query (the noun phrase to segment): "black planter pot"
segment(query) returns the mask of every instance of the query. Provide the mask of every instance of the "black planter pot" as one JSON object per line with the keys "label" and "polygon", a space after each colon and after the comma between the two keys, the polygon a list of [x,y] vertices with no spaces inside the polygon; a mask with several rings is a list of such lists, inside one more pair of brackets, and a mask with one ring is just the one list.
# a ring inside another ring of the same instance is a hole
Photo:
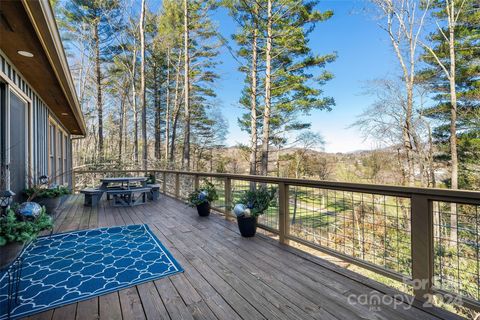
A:
{"label": "black planter pot", "polygon": [[211,207],[209,202],[204,202],[204,203],[197,205],[197,209],[199,216],[200,216],[204,217],[209,216]]}
{"label": "black planter pot", "polygon": [[240,232],[243,237],[252,237],[256,234],[257,222],[257,218],[255,217],[248,217],[240,216],[242,217],[237,217],[238,226]]}
{"label": "black planter pot", "polygon": [[44,206],[45,206],[47,214],[52,215],[56,212],[55,211],[60,204],[62,197],[48,198],[36,197],[33,201],[37,202],[39,205]]}
{"label": "black planter pot", "polygon": [[24,244],[20,242],[10,242],[3,246],[0,246],[0,270],[1,270],[11,264],[18,256],[21,252],[24,246]]}

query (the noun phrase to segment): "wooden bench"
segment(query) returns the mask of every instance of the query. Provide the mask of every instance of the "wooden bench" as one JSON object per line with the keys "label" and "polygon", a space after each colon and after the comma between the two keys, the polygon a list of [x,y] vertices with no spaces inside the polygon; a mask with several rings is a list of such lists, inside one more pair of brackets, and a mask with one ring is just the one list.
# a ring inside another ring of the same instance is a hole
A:
{"label": "wooden bench", "polygon": [[148,195],[149,200],[155,201],[159,199],[160,195],[160,187],[162,187],[158,184],[147,184],[147,187],[150,188],[151,188],[151,192]]}
{"label": "wooden bench", "polygon": [[104,190],[92,188],[87,188],[80,191],[84,196],[84,205],[87,206],[92,207],[97,206],[102,196],[103,196]]}
{"label": "wooden bench", "polygon": [[119,189],[112,189],[106,191],[107,195],[113,196],[113,206],[132,206],[146,203],[147,194],[151,192],[151,188],[147,187],[139,187],[141,188]]}
{"label": "wooden bench", "polygon": [[109,187],[104,188],[106,187],[99,187],[107,193],[107,200],[111,200],[111,193],[108,193],[108,191],[117,190],[125,190],[126,188],[127,187],[119,186],[107,186]]}

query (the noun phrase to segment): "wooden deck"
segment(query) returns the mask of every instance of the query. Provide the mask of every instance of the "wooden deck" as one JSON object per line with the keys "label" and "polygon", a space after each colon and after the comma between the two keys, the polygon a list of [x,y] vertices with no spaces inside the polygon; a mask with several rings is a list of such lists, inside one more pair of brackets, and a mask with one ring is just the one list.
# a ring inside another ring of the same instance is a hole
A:
{"label": "wooden deck", "polygon": [[110,226],[146,223],[184,268],[186,272],[45,312],[29,317],[31,319],[244,319],[408,319],[453,319],[453,315],[438,309],[429,308],[424,310],[417,307],[382,305],[375,308],[348,303],[349,294],[371,294],[375,287],[388,292],[387,288],[370,280],[315,257],[261,236],[250,239],[241,238],[235,224],[215,215],[205,218],[198,217],[195,210],[176,200],[163,196],[159,201],[132,208],[111,207],[105,201],[97,208],[83,207],[83,195],[76,195],[69,198],[63,206],[56,223],[55,232]]}

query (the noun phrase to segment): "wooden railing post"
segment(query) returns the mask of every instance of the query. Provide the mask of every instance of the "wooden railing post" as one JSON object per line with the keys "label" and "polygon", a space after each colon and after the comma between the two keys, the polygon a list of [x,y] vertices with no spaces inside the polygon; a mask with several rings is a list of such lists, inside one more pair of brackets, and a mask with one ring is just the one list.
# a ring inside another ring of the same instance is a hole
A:
{"label": "wooden railing post", "polygon": [[232,193],[231,184],[231,178],[227,177],[226,176],[224,185],[225,187],[225,191],[224,189],[225,195],[225,218],[228,219],[230,215],[231,217],[232,203],[232,197],[231,191]]}
{"label": "wooden railing post", "polygon": [[199,177],[196,173],[194,176],[194,189],[197,190],[199,189]]}
{"label": "wooden railing post", "polygon": [[167,173],[164,171],[162,174],[162,185],[163,193],[166,194],[166,181]]}
{"label": "wooden railing post", "polygon": [[427,196],[413,194],[411,198],[411,243],[412,265],[412,273],[414,294],[417,299],[423,300],[427,299],[432,287],[433,275],[433,227],[433,218],[432,203]]}
{"label": "wooden railing post", "polygon": [[75,194],[76,190],[76,177],[75,170],[72,170],[71,175],[72,190],[72,194]]}
{"label": "wooden railing post", "polygon": [[278,190],[279,212],[279,241],[284,244],[288,244],[289,240],[287,239],[289,232],[289,186],[282,182],[277,185],[279,186]]}
{"label": "wooden railing post", "polygon": [[179,174],[177,173],[175,173],[175,198],[179,198],[180,192],[180,185]]}

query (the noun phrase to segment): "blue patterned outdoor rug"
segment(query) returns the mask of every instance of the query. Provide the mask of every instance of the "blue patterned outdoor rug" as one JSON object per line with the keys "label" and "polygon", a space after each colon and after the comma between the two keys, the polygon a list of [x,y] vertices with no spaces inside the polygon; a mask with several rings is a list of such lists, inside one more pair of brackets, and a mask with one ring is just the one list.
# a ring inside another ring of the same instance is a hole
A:
{"label": "blue patterned outdoor rug", "polygon": [[[131,225],[63,233],[39,238],[25,249],[23,253],[23,265],[18,298],[18,303],[12,313],[12,318],[19,318],[46,310],[111,292],[145,282],[157,279],[183,271],[182,268],[146,225]],[[0,274],[0,319],[6,319],[7,282],[5,274]]]}

